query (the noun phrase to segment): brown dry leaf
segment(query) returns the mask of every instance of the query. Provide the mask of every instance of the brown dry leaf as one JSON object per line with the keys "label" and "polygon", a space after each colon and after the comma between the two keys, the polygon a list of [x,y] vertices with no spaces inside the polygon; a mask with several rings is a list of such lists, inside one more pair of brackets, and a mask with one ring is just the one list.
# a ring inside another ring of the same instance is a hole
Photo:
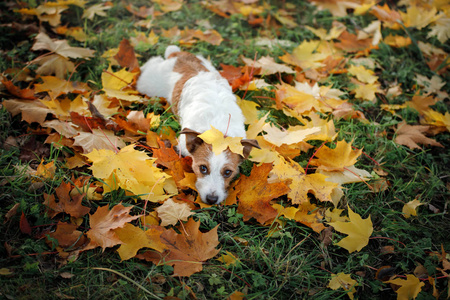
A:
{"label": "brown dry leaf", "polygon": [[87,234],[91,241],[88,248],[102,247],[104,251],[107,247],[111,247],[123,243],[116,234],[114,230],[122,227],[126,224],[140,217],[139,215],[135,216],[131,216],[129,213],[133,206],[126,207],[121,204],[116,204],[110,211],[108,205],[98,207],[96,212],[90,216],[90,228]]}
{"label": "brown dry leaf", "polygon": [[418,111],[422,115],[431,108],[428,107],[431,106],[435,104],[440,100],[432,96],[422,95],[414,95],[411,100],[406,102],[407,106],[411,107]]}
{"label": "brown dry leaf", "polygon": [[433,139],[428,138],[424,134],[429,128],[429,126],[417,125],[409,125],[404,121],[398,124],[397,129],[395,133],[396,137],[394,141],[398,144],[407,146],[411,149],[422,149],[418,144],[418,143],[427,145],[443,147],[443,145]]}
{"label": "brown dry leaf", "polygon": [[139,69],[139,63],[137,59],[135,54],[134,49],[131,45],[129,40],[124,38],[120,43],[118,52],[114,57],[121,67],[126,68],[131,72],[137,72]]}
{"label": "brown dry leaf", "polygon": [[85,244],[87,240],[86,236],[81,231],[77,230],[78,225],[69,223],[65,223],[60,221],[57,225],[56,230],[53,232],[49,233],[49,236],[57,240],[59,246],[65,248],[76,249],[81,246]]}
{"label": "brown dry leaf", "polygon": [[275,62],[274,58],[267,56],[262,57],[256,61],[252,59],[247,58],[243,56],[241,56],[241,60],[250,68],[260,69],[259,74],[264,75],[269,75],[279,73],[295,73],[295,70],[285,65],[281,64]]}
{"label": "brown dry leaf", "polygon": [[164,202],[164,204],[158,207],[154,210],[158,212],[158,216],[161,220],[161,226],[176,225],[180,221],[187,221],[189,217],[194,214],[191,209],[187,203],[177,203],[171,198]]}
{"label": "brown dry leaf", "polygon": [[79,146],[83,148],[83,153],[89,153],[96,149],[98,150],[103,149],[115,151],[119,148],[125,147],[126,145],[122,138],[117,137],[113,131],[108,130],[92,129],[92,132],[81,132],[73,139],[75,140],[74,145]]}
{"label": "brown dry leaf", "polygon": [[55,53],[65,58],[86,58],[93,57],[95,51],[86,48],[76,47],[72,47],[68,44],[67,40],[61,40],[51,39],[46,33],[41,32],[35,37],[35,42],[31,49],[35,51],[40,50],[47,50]]}
{"label": "brown dry leaf", "polygon": [[85,215],[89,212],[90,208],[82,205],[81,203],[83,198],[85,194],[70,196],[70,192],[72,188],[72,184],[62,182],[60,186],[54,190],[56,191],[57,198],[56,200],[54,194],[49,195],[45,193],[44,194],[45,201],[42,203],[50,208],[48,212],[49,217],[51,218],[55,217],[58,213],[64,212],[76,218],[79,218]]}
{"label": "brown dry leaf", "polygon": [[350,53],[361,51],[372,48],[372,41],[370,38],[359,40],[361,39],[358,39],[357,35],[349,33],[348,31],[344,31],[340,36],[339,38],[339,42],[335,43],[335,47]]}
{"label": "brown dry leaf", "polygon": [[218,254],[220,250],[215,248],[219,244],[217,232],[218,226],[208,232],[204,233],[199,231],[200,222],[196,222],[191,218],[187,223],[181,224],[178,228],[180,235],[173,229],[166,230],[161,235],[161,240],[169,249],[161,253],[148,251],[135,257],[147,260],[159,265],[162,264],[172,265],[174,268],[173,276],[189,276],[202,270],[202,263]]}
{"label": "brown dry leaf", "polygon": [[12,100],[3,100],[2,105],[14,116],[20,113],[22,114],[22,120],[30,124],[34,122],[41,124],[43,124],[47,116],[47,114],[51,114],[52,112],[49,108],[39,101],[11,99]]}
{"label": "brown dry leaf", "polygon": [[244,222],[254,217],[260,224],[266,224],[274,219],[277,215],[277,211],[271,206],[270,201],[288,193],[290,188],[286,185],[287,181],[272,183],[268,183],[267,178],[272,168],[272,164],[266,163],[259,166],[254,166],[249,177],[241,177],[238,187],[240,190],[237,197],[240,199],[237,212],[244,215]]}

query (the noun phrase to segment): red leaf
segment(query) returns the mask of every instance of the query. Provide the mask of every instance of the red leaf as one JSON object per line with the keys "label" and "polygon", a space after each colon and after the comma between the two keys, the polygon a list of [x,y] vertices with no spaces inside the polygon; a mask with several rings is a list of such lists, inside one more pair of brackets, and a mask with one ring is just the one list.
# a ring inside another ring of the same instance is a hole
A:
{"label": "red leaf", "polygon": [[31,227],[28,222],[26,218],[26,217],[22,211],[22,213],[20,221],[20,229],[22,233],[26,234],[31,235],[32,229],[31,231]]}

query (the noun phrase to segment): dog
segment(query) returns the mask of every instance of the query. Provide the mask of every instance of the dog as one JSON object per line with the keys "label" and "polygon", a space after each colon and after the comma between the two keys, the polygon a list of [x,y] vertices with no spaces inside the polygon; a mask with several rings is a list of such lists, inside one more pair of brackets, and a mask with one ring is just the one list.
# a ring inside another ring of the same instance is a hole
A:
{"label": "dog", "polygon": [[[159,56],[149,59],[141,68],[141,74],[136,85],[138,91],[151,97],[164,97],[169,103],[174,114],[178,116],[182,130],[180,134],[178,147],[182,155],[192,157],[192,168],[196,176],[196,188],[203,202],[209,204],[219,204],[227,198],[227,191],[232,180],[239,172],[239,166],[243,160],[247,158],[253,147],[260,148],[256,140],[246,138],[244,122],[244,117],[228,82],[220,74],[208,60],[201,56],[182,51],[179,47],[172,45],[166,48],[164,58]],[[198,135],[210,129],[212,126],[222,132],[225,136],[242,137],[243,156],[232,152],[228,148],[217,156],[212,151],[212,146],[204,142]]]}

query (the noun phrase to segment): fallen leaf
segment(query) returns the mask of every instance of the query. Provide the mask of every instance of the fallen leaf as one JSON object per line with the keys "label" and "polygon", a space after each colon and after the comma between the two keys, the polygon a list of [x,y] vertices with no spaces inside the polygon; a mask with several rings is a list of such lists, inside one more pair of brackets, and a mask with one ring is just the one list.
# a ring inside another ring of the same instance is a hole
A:
{"label": "fallen leaf", "polygon": [[135,257],[149,261],[159,265],[164,264],[174,266],[174,271],[173,276],[189,276],[202,270],[202,262],[214,257],[221,250],[215,249],[218,244],[217,226],[209,232],[203,233],[199,231],[200,222],[196,222],[191,218],[188,222],[179,226],[178,230],[182,233],[178,234],[174,229],[165,230],[161,235],[161,240],[168,248],[162,253],[148,251],[142,254],[139,254]]}
{"label": "fallen leaf", "polygon": [[422,288],[425,284],[426,283],[422,282],[416,277],[414,275],[408,274],[405,279],[398,278],[387,281],[384,282],[386,283],[390,283],[400,287],[396,292],[398,296],[397,295],[397,299],[407,300],[408,299],[415,299],[418,295],[422,289]]}
{"label": "fallen leaf", "polygon": [[50,218],[54,218],[57,214],[62,213],[66,213],[76,218],[80,218],[87,214],[90,210],[90,208],[82,205],[82,200],[86,194],[82,194],[71,196],[70,192],[72,189],[72,184],[63,182],[55,189],[56,195],[56,199],[54,194],[49,195],[49,194],[44,193],[44,200],[43,204],[49,207],[50,211],[47,212]]}
{"label": "fallen leaf", "polygon": [[189,217],[194,214],[191,209],[187,203],[177,203],[171,198],[167,200],[163,203],[164,204],[154,209],[158,212],[158,216],[161,220],[161,226],[176,225],[180,221],[187,221]]}
{"label": "fallen leaf", "polygon": [[356,280],[355,280],[351,278],[351,274],[346,274],[341,272],[341,273],[331,275],[331,279],[328,284],[328,287],[334,290],[336,290],[342,287],[345,291],[349,291],[347,293],[348,297],[353,300],[354,298],[354,294],[356,291],[355,287],[359,285]]}
{"label": "fallen leaf", "polygon": [[78,225],[69,223],[62,222],[58,222],[55,232],[48,233],[50,237],[57,240],[60,247],[65,248],[69,248],[75,250],[79,248],[87,242],[87,238],[82,231],[76,230],[78,227]]}
{"label": "fallen leaf", "polygon": [[272,164],[266,163],[253,168],[249,177],[241,177],[238,187],[240,192],[238,193],[239,203],[237,212],[244,215],[243,217],[244,221],[254,218],[261,224],[266,224],[274,219],[277,215],[277,211],[270,205],[270,201],[287,193],[289,189],[286,184],[286,181],[273,183],[268,183],[267,178],[272,168]]}
{"label": "fallen leaf", "polygon": [[357,162],[357,158],[362,154],[362,149],[356,150],[352,150],[352,142],[348,143],[344,140],[336,142],[336,146],[333,150],[325,145],[321,148],[317,150],[315,155],[317,158],[310,161],[311,165],[318,166],[319,169],[327,171],[344,171],[346,167],[352,166]]}
{"label": "fallen leaf", "polygon": [[426,132],[429,128],[429,126],[417,125],[409,125],[404,121],[398,124],[396,132],[395,131],[396,136],[394,141],[398,144],[407,146],[411,149],[422,149],[418,144],[418,143],[427,145],[443,147],[443,145],[436,141],[427,137],[422,133]]}
{"label": "fallen leaf", "polygon": [[425,203],[421,203],[419,200],[415,199],[411,201],[410,201],[403,206],[402,211],[403,215],[405,218],[409,218],[412,216],[417,216],[417,207],[424,204]]}
{"label": "fallen leaf", "polygon": [[351,253],[355,251],[359,251],[368,244],[370,237],[373,231],[373,226],[371,221],[370,216],[366,219],[362,219],[361,216],[355,213],[348,207],[349,221],[345,222],[340,221],[328,223],[329,225],[334,227],[338,231],[349,235],[336,244],[346,249]]}
{"label": "fallen leaf", "polygon": [[122,243],[117,250],[119,254],[122,261],[127,260],[135,256],[140,248],[151,248],[156,250],[160,252],[164,251],[167,247],[161,242],[160,237],[163,231],[162,227],[156,226],[150,226],[150,228],[145,231],[140,228],[133,225],[129,223],[125,223],[123,227],[114,228],[114,232]]}
{"label": "fallen leaf", "polygon": [[244,147],[241,143],[242,137],[234,137],[226,136],[220,131],[212,126],[211,125],[211,129],[208,130],[197,136],[200,138],[206,143],[212,145],[212,149],[216,156],[225,151],[228,147],[231,152],[242,155],[243,157],[243,151]]}
{"label": "fallen leaf", "polygon": [[129,213],[133,206],[126,207],[121,204],[118,204],[109,209],[109,205],[98,207],[95,213],[91,215],[89,220],[90,228],[87,232],[87,236],[91,241],[89,247],[95,248],[96,247],[102,247],[103,251],[107,248],[123,243],[115,232],[115,229],[123,227],[127,223],[132,221],[140,217],[139,215],[131,216]]}
{"label": "fallen leaf", "polygon": [[234,255],[230,252],[229,251],[225,251],[226,254],[222,254],[217,260],[223,263],[227,266],[232,266],[236,265],[240,263],[240,260]]}
{"label": "fallen leaf", "polygon": [[85,155],[92,163],[91,169],[94,176],[103,180],[105,193],[120,187],[131,192],[136,195],[141,195],[147,199],[154,202],[158,202],[170,197],[170,195],[166,195],[164,190],[165,180],[171,177],[153,165],[155,159],[147,156],[144,152],[135,150],[132,144],[123,148],[118,152],[103,149],[99,150],[95,150]]}
{"label": "fallen leaf", "polygon": [[115,151],[119,148],[124,148],[126,145],[124,141],[120,137],[116,136],[114,132],[109,130],[97,129],[92,129],[92,132],[81,132],[73,138],[75,139],[74,145],[79,146],[83,148],[83,153],[90,153],[95,150],[108,150]]}

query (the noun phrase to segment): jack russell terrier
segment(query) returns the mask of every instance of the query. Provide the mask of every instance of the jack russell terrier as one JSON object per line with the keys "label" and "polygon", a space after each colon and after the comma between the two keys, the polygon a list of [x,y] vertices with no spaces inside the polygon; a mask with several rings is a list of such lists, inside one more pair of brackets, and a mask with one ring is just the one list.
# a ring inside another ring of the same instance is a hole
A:
{"label": "jack russell terrier", "polygon": [[[137,90],[141,93],[151,96],[164,97],[171,105],[172,111],[178,116],[182,129],[178,146],[182,155],[191,156],[193,160],[192,168],[197,178],[196,187],[203,202],[210,204],[219,204],[227,198],[227,190],[232,180],[239,172],[239,166],[243,159],[248,157],[252,147],[260,148],[256,140],[246,139],[243,114],[236,102],[236,97],[226,79],[224,79],[208,60],[201,56],[196,56],[190,53],[181,51],[179,47],[173,45],[168,47],[165,52],[165,58],[159,57],[153,57],[141,67],[141,74],[137,82]],[[212,125],[226,136],[242,137],[243,152],[244,156],[231,152],[228,148],[217,156],[212,151],[212,146],[204,142],[198,135],[210,129]]]}

